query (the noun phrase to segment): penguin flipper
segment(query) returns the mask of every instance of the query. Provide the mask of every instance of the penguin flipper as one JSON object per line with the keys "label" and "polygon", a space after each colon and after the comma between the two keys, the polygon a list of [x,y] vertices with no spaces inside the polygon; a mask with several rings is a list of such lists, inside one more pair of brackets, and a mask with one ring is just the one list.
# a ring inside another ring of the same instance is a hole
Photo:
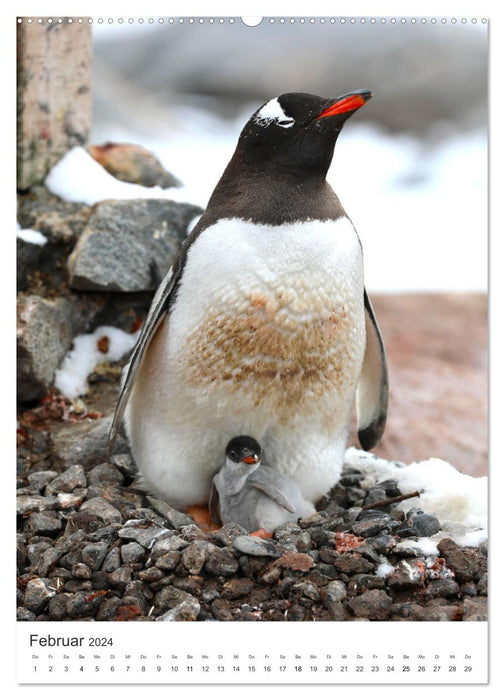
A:
{"label": "penguin flipper", "polygon": [[373,448],[380,440],[384,432],[386,422],[388,405],[388,373],[385,349],[379,328],[371,303],[365,289],[364,292],[365,320],[366,330],[366,346],[362,369],[358,384],[356,397],[358,422],[358,435],[361,446],[366,450]]}
{"label": "penguin flipper", "polygon": [[163,280],[154,297],[139,338],[132,353],[125,379],[123,383],[110,430],[108,447],[110,451],[115,441],[137,373],[146,350],[152,338],[167,314],[172,293],[181,272],[172,266]]}
{"label": "penguin flipper", "polygon": [[208,504],[210,516],[213,522],[217,525],[220,521],[219,506],[219,493],[214,480],[212,482],[209,498],[209,504]]}
{"label": "penguin flipper", "polygon": [[295,510],[289,501],[285,497],[280,490],[276,488],[273,484],[269,483],[266,484],[258,481],[254,481],[249,485],[257,490],[265,494],[278,505],[284,509],[291,513],[295,513]]}

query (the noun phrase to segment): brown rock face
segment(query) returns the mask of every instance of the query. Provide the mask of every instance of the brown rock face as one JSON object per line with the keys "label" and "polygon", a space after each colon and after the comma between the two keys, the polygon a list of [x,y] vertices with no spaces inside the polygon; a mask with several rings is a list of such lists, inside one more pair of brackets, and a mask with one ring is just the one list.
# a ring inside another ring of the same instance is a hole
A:
{"label": "brown rock face", "polygon": [[[448,461],[461,470],[474,476],[480,476],[487,473],[487,301],[484,294],[416,294],[412,295],[372,295],[372,301],[385,343],[389,365],[390,397],[388,418],[384,438],[373,451],[379,457],[409,463],[435,457]],[[354,430],[350,445],[359,446]]]}

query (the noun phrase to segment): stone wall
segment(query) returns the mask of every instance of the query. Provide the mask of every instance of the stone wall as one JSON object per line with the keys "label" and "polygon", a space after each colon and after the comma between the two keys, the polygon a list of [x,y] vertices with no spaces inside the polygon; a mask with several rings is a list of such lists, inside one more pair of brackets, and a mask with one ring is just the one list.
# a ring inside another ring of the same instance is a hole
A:
{"label": "stone wall", "polygon": [[49,170],[72,146],[84,144],[87,140],[91,125],[91,26],[86,22],[79,24],[77,19],[63,18],[62,23],[33,22],[29,24],[25,18],[17,27],[17,120],[17,189],[25,190],[35,184],[42,182]]}

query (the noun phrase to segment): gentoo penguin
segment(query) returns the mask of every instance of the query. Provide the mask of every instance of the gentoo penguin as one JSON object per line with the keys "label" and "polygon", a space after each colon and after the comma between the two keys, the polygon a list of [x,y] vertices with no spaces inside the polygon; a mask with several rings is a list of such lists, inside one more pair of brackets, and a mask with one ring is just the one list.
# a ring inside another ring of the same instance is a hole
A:
{"label": "gentoo penguin", "polygon": [[337,138],[346,120],[372,97],[370,91],[360,90],[332,100],[305,93],[291,93],[269,100],[254,113],[241,132],[236,149],[209,201],[207,208],[182,247],[176,261],[158,288],[129,364],[111,428],[111,443],[123,417],[132,452],[147,487],[178,508],[207,503],[213,476],[221,467],[223,446],[235,435],[253,434],[265,450],[270,467],[297,483],[305,499],[314,503],[339,480],[352,410],[356,396],[360,444],[368,450],[382,437],[387,413],[388,387],[385,352],[377,322],[364,287],[362,250],[356,231],[326,178]]}
{"label": "gentoo penguin", "polygon": [[220,523],[236,522],[250,532],[261,531],[272,533],[279,525],[315,513],[315,508],[313,504],[304,499],[297,484],[277,471],[261,463],[261,447],[254,438],[247,436],[237,436],[230,441],[226,448],[225,463],[213,479],[209,501],[210,514],[214,523],[219,521],[220,512]]}

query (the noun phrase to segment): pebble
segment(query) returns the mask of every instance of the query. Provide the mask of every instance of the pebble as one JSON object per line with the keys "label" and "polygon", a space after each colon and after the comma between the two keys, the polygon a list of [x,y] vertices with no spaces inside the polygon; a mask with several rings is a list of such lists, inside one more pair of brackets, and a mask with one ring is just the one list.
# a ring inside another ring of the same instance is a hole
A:
{"label": "pebble", "polygon": [[125,564],[131,564],[138,563],[144,561],[146,556],[145,549],[141,545],[136,542],[132,542],[122,545],[120,549],[122,562]]}
{"label": "pebble", "polygon": [[438,519],[434,516],[421,512],[408,517],[408,513],[405,520],[396,531],[399,536],[406,537],[414,536],[418,537],[431,536],[437,533],[440,529],[440,524]]}
{"label": "pebble", "polygon": [[210,553],[214,548],[216,546],[201,540],[196,540],[183,550],[181,558],[182,563],[189,573],[196,575],[200,574]]}
{"label": "pebble", "polygon": [[230,546],[238,536],[248,536],[248,531],[237,523],[229,522],[222,526],[219,530],[212,533],[214,541],[218,544],[224,546]]}
{"label": "pebble", "polygon": [[255,584],[253,580],[246,578],[232,578],[225,582],[222,588],[222,597],[233,600],[247,595],[253,591],[255,587]]}
{"label": "pebble", "polygon": [[327,605],[330,602],[339,602],[343,600],[347,597],[347,592],[346,585],[341,580],[330,581],[325,590],[325,600]]}
{"label": "pebble", "polygon": [[429,583],[424,593],[424,599],[427,601],[439,597],[443,597],[450,598],[459,594],[459,585],[452,579],[436,579]]}
{"label": "pebble", "polygon": [[108,552],[108,544],[105,542],[97,542],[86,545],[81,552],[82,561],[90,567],[91,571],[97,571],[101,566]]}
{"label": "pebble", "polygon": [[28,581],[26,588],[24,599],[24,607],[35,613],[40,613],[46,606],[49,599],[55,595],[56,591],[52,590],[48,587],[48,580],[40,578],[35,578]]}
{"label": "pebble", "polygon": [[79,512],[87,512],[102,519],[106,523],[122,522],[122,516],[119,510],[102,497],[98,496],[90,499],[82,504]]}
{"label": "pebble", "polygon": [[121,486],[124,482],[124,477],[120,470],[108,463],[101,463],[88,472],[88,481],[89,485],[97,486],[112,485]]}
{"label": "pebble", "polygon": [[347,600],[346,605],[351,610],[355,617],[367,619],[375,621],[383,621],[389,618],[393,601],[391,597],[383,590],[374,589],[366,591],[361,595]]}
{"label": "pebble", "polygon": [[78,591],[67,598],[67,613],[72,619],[92,616],[97,612],[102,600],[102,595],[99,593],[84,591]]}
{"label": "pebble", "polygon": [[19,516],[27,515],[33,512],[39,512],[56,509],[58,506],[58,501],[56,497],[51,497],[32,495],[22,495],[16,497],[16,514]]}
{"label": "pebble", "polygon": [[58,476],[58,472],[51,470],[47,470],[43,471],[39,471],[28,475],[28,481],[31,487],[38,491],[42,491],[47,485],[50,482]]}
{"label": "pebble", "polygon": [[481,560],[483,556],[479,551],[472,548],[462,547],[449,538],[444,538],[438,543],[437,547],[440,554],[445,560],[448,567],[454,571],[457,578],[461,581],[470,581],[476,576],[480,568]]}
{"label": "pebble", "polygon": [[37,535],[43,535],[47,534],[49,535],[58,533],[62,527],[61,517],[54,512],[50,511],[48,512],[32,513],[29,518],[26,526],[31,533]]}
{"label": "pebble", "polygon": [[381,518],[377,519],[373,519],[358,521],[353,524],[351,530],[356,535],[365,538],[374,536],[387,529],[387,523]]}
{"label": "pebble", "polygon": [[205,570],[212,575],[219,576],[231,576],[236,573],[239,567],[239,563],[231,551],[225,548],[221,549],[217,549],[210,553],[205,564]]}
{"label": "pebble", "polygon": [[71,572],[73,577],[79,579],[90,579],[92,574],[91,569],[85,563],[80,562],[75,564],[72,568]]}
{"label": "pebble", "polygon": [[183,601],[180,604],[169,610],[164,614],[156,617],[156,621],[162,621],[166,622],[173,621],[192,621],[196,620],[200,612],[201,606],[197,599],[193,597]]}
{"label": "pebble", "polygon": [[238,551],[253,556],[280,557],[280,553],[277,546],[272,541],[254,536],[244,535],[240,535],[234,540],[233,545]]}
{"label": "pebble", "polygon": [[130,582],[132,575],[132,570],[130,564],[124,564],[108,574],[109,583],[111,587],[116,588],[120,591],[124,591],[126,585]]}
{"label": "pebble", "polygon": [[[114,571],[120,567],[121,563],[121,558],[120,551],[118,547],[113,547],[107,554],[107,547],[105,547],[104,552],[104,556],[102,560],[101,569],[105,572],[110,573]],[[96,554],[96,563],[94,564],[97,568],[101,567],[99,563],[103,549],[102,552]],[[83,559],[84,557],[84,549],[83,551]],[[92,558],[90,555],[90,559]]]}
{"label": "pebble", "polygon": [[87,479],[83,467],[79,464],[75,464],[67,469],[46,485],[46,495],[53,495],[62,492],[71,492],[78,487],[87,487]]}
{"label": "pebble", "polygon": [[145,520],[128,520],[123,528],[118,531],[118,536],[127,540],[133,540],[147,549],[151,549],[156,541],[161,538],[170,531],[163,527]]}

